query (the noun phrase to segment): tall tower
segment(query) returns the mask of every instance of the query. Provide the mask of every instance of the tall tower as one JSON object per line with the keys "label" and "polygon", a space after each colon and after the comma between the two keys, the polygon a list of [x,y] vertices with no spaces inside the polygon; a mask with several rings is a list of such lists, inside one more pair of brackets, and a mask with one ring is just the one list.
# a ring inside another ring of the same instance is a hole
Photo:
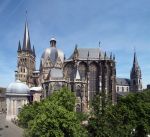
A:
{"label": "tall tower", "polygon": [[131,84],[130,91],[134,92],[141,91],[142,91],[142,79],[141,70],[138,64],[136,53],[137,52],[134,52],[134,56],[133,65],[131,70],[130,77]]}
{"label": "tall tower", "polygon": [[32,76],[33,72],[35,69],[35,58],[36,58],[34,46],[33,45],[33,49],[31,49],[30,37],[29,32],[28,26],[28,22],[26,20],[25,25],[24,35],[23,42],[23,46],[21,46],[20,40],[18,46],[18,52],[17,50],[18,56],[17,68],[16,75],[16,79],[18,79],[29,86],[32,86],[33,82]]}

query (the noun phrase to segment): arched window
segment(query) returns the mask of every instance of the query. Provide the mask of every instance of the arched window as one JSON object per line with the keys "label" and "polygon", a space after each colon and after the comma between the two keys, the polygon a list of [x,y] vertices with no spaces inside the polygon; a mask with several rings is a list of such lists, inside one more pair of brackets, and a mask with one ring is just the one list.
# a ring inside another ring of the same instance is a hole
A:
{"label": "arched window", "polygon": [[71,62],[70,64],[68,64],[66,65],[64,70],[65,72],[65,76],[66,78],[70,78],[71,81],[75,80],[74,79],[75,72],[74,74],[75,71],[74,66]]}
{"label": "arched window", "polygon": [[96,91],[98,91],[98,68],[96,63],[92,63],[91,65],[90,63],[89,69],[90,73],[89,80],[89,86],[90,94],[90,98],[94,98],[93,97]]}
{"label": "arched window", "polygon": [[76,92],[76,97],[81,97],[81,88],[78,84]]}
{"label": "arched window", "polygon": [[79,69],[78,67],[80,75],[81,79],[81,80],[85,80],[86,79],[87,71],[87,65],[83,62],[82,61],[79,65]]}

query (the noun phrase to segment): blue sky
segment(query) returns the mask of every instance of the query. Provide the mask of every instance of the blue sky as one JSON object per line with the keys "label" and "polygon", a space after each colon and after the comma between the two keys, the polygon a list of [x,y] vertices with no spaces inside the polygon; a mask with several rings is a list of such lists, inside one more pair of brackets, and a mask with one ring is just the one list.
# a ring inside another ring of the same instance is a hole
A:
{"label": "blue sky", "polygon": [[28,13],[28,20],[29,28],[30,32],[31,44],[35,46],[36,53],[37,57],[37,63],[36,64],[38,70],[39,66],[39,63],[41,55],[45,48],[49,47],[49,42],[50,38],[54,36],[57,40],[57,47],[63,50],[66,56],[69,57],[73,51],[75,44],[78,44],[78,47],[99,47],[99,41],[101,41],[101,48],[103,51],[107,51],[107,53],[113,52],[116,56],[117,77],[124,77],[129,78],[133,60],[134,46],[136,49],[139,63],[142,71],[143,79],[144,86],[149,83],[150,69],[150,1],[148,0],[0,0],[0,86],[7,87],[10,82],[14,81],[14,71],[16,70],[17,62],[17,49],[19,39],[23,43],[23,38],[25,19],[26,18],[25,13],[27,9]]}

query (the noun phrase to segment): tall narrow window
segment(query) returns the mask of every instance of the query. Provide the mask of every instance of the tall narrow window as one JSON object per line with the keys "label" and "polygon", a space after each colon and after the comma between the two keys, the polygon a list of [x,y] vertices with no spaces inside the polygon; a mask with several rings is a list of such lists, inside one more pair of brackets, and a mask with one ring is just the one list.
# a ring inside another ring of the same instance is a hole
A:
{"label": "tall narrow window", "polygon": [[81,79],[81,80],[85,80],[86,79],[87,69],[87,65],[83,62],[82,61],[79,65],[79,71]]}
{"label": "tall narrow window", "polygon": [[90,64],[89,68],[90,74],[89,79],[89,83],[90,97],[92,99],[96,91],[98,91],[98,68],[96,63],[91,63],[93,64]]}
{"label": "tall narrow window", "polygon": [[74,74],[75,71],[74,66],[71,62],[71,64],[67,64],[65,67],[65,77],[70,79],[72,82],[74,79],[75,72]]}

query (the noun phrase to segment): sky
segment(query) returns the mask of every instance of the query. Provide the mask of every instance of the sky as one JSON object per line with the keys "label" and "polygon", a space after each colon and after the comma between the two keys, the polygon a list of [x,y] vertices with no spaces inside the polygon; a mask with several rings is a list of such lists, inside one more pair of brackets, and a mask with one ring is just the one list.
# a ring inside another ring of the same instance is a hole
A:
{"label": "sky", "polygon": [[101,43],[100,47],[102,51],[106,51],[108,55],[112,52],[116,57],[116,65],[117,77],[129,78],[133,61],[134,47],[136,51],[139,64],[141,68],[142,74],[142,78],[144,87],[150,83],[149,77],[150,75],[150,1],[148,0],[0,0],[0,87],[6,87],[15,80],[14,73],[17,67],[17,53],[18,43],[19,39],[23,44],[23,39],[24,29],[26,17],[26,9],[27,11],[27,17],[30,35],[31,44],[35,46],[36,54],[36,68],[39,69],[39,64],[41,56],[45,49],[50,46],[49,43],[51,37],[55,37],[57,41],[57,47],[62,50],[65,54],[66,58],[70,56],[74,50],[76,43],[79,48],[94,47],[96,48],[99,47],[99,40]]}

